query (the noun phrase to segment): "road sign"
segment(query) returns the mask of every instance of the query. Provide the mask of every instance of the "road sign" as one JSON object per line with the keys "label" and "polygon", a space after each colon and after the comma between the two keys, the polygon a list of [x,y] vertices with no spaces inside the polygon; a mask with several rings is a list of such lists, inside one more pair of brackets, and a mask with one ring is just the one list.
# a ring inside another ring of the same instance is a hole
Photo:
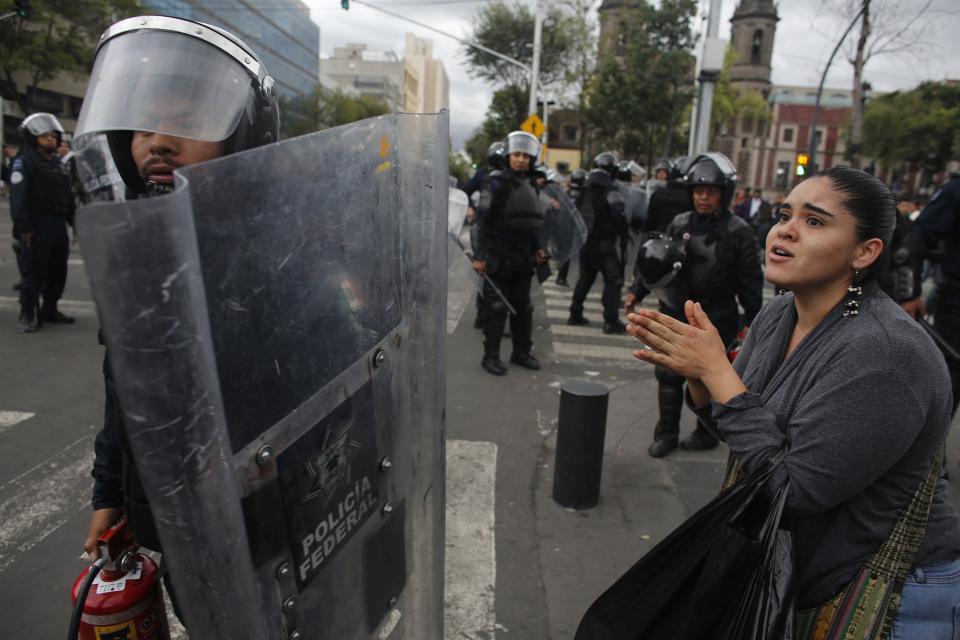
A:
{"label": "road sign", "polygon": [[522,130],[532,134],[538,139],[540,139],[545,129],[543,122],[537,114],[531,114],[523,123],[521,126]]}

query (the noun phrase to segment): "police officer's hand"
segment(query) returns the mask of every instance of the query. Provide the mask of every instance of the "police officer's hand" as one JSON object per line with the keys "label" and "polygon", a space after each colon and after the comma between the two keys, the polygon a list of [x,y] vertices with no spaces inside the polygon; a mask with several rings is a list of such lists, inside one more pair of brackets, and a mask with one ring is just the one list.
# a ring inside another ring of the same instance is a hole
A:
{"label": "police officer's hand", "polygon": [[628,292],[625,298],[625,310],[627,314],[634,313],[634,306],[637,302],[637,298],[632,292]]}
{"label": "police officer's hand", "polygon": [[97,543],[98,538],[108,529],[119,520],[122,515],[122,509],[118,508],[104,508],[95,510],[92,514],[88,530],[87,536],[84,542],[83,547],[92,560],[98,559],[100,555],[99,549]]}
{"label": "police officer's hand", "polygon": [[547,255],[545,251],[541,249],[538,249],[535,254],[535,261],[537,265],[544,264],[547,260]]}
{"label": "police officer's hand", "polygon": [[476,213],[474,207],[470,206],[468,206],[466,217],[467,221],[472,222],[474,221]]}
{"label": "police officer's hand", "polygon": [[33,232],[25,232],[20,234],[20,240],[27,248],[31,248],[32,242]]}
{"label": "police officer's hand", "polygon": [[905,301],[901,303],[901,306],[911,318],[917,319],[919,317],[926,316],[926,309],[925,304],[922,298],[919,297],[914,299]]}
{"label": "police officer's hand", "polygon": [[486,260],[474,260],[472,264],[472,269],[479,274],[484,273],[486,268]]}
{"label": "police officer's hand", "polygon": [[559,201],[551,197],[552,198],[548,198],[551,208],[556,209],[560,209],[561,207]]}

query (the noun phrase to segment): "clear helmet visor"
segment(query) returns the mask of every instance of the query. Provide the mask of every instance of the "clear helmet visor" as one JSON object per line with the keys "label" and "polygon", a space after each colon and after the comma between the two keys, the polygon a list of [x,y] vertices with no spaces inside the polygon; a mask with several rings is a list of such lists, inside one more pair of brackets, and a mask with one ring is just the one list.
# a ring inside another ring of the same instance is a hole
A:
{"label": "clear helmet visor", "polygon": [[107,41],[98,51],[74,136],[77,146],[82,149],[96,133],[114,130],[145,131],[210,142],[225,140],[234,132],[253,91],[253,77],[235,60],[216,47],[197,38],[176,32],[148,29],[121,34]]}
{"label": "clear helmet visor", "polygon": [[540,144],[536,137],[526,132],[515,132],[509,134],[507,138],[507,153],[511,154],[517,152],[527,153],[532,158],[538,157],[539,153]]}
{"label": "clear helmet visor", "polygon": [[22,127],[33,136],[39,136],[49,132],[54,132],[63,134],[64,130],[56,117],[49,113],[36,113],[26,117],[22,123]]}

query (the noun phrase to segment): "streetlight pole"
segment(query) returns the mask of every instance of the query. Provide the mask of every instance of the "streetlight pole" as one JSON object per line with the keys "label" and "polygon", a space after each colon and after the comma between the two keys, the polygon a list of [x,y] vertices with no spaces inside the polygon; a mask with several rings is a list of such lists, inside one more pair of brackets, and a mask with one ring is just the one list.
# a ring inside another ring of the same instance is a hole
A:
{"label": "streetlight pole", "polygon": [[534,40],[533,44],[531,77],[528,114],[532,115],[537,113],[537,99],[542,37],[543,9],[543,0],[536,0],[535,12]]}
{"label": "streetlight pole", "polygon": [[834,48],[827,62],[821,77],[818,89],[812,120],[810,135],[810,139],[808,145],[808,165],[812,171],[815,168],[817,145],[816,133],[819,119],[822,94],[826,76],[833,61],[840,48],[852,29],[860,18],[867,6],[866,2],[862,4],[861,8],[849,25]]}
{"label": "streetlight pole", "polygon": [[718,38],[722,0],[710,0],[707,32],[704,43],[698,80],[700,84],[700,88],[696,111],[696,127],[693,132],[690,147],[690,155],[698,155],[706,152],[708,147],[714,89],[722,68],[723,56],[723,44]]}

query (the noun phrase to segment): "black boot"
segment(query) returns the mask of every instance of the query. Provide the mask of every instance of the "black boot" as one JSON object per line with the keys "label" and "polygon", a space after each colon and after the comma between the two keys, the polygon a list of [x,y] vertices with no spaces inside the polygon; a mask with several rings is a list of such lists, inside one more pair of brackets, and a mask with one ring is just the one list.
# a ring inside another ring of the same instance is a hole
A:
{"label": "black boot", "polygon": [[33,306],[23,306],[22,304],[17,324],[17,331],[23,333],[35,332],[38,328]]}
{"label": "black boot", "polygon": [[493,375],[502,376],[506,374],[508,370],[497,355],[485,355],[481,363],[482,368]]}
{"label": "black boot", "polygon": [[[658,458],[664,457],[678,447],[678,436],[675,431],[674,433],[663,433],[655,435],[655,439],[648,449],[648,453],[651,457]],[[660,425],[658,422],[657,428],[659,431]]]}
{"label": "black boot", "polygon": [[714,449],[718,444],[718,439],[709,433],[699,422],[694,432],[680,442],[681,449],[692,451]]}
{"label": "black boot", "polygon": [[626,325],[618,320],[610,322],[604,322],[603,329],[603,333],[609,335],[626,334]]}
{"label": "black boot", "polygon": [[589,320],[584,317],[582,313],[579,314],[571,312],[566,324],[575,326],[578,325],[589,325]]}
{"label": "black boot", "polygon": [[530,354],[511,354],[510,363],[532,370],[540,370],[541,366],[538,360]]}
{"label": "black boot", "polygon": [[57,309],[56,306],[44,306],[40,312],[40,319],[42,322],[58,324],[71,324],[75,323],[75,319],[64,314]]}

